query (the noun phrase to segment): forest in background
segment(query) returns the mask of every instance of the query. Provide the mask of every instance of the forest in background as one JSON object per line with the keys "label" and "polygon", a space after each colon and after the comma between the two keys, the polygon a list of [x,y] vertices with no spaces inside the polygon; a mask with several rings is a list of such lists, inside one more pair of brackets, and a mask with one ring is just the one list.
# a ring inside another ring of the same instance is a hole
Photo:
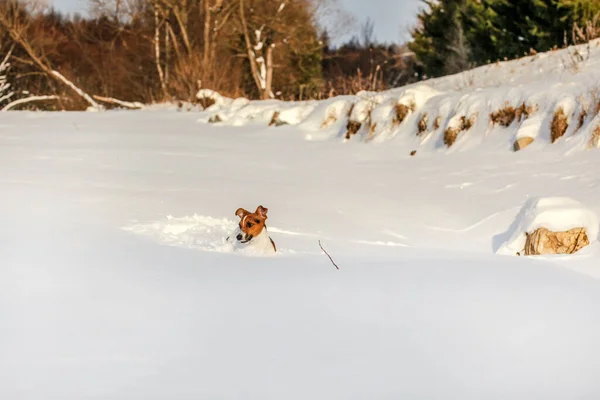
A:
{"label": "forest in background", "polygon": [[[122,104],[128,106],[164,102],[195,102],[198,89],[211,89],[229,97],[294,100],[320,99],[367,90],[376,91],[402,86],[419,80],[460,72],[476,66],[588,41],[598,36],[600,0],[456,0],[424,1],[407,43],[380,43],[374,36],[374,23],[369,18],[354,26],[349,16],[340,12],[335,0],[90,0],[90,16],[65,16],[38,3],[13,0],[0,0],[0,108],[23,109],[82,110],[89,106]],[[353,26],[356,33],[348,42],[332,47],[330,38],[337,34],[338,26]],[[330,25],[323,25],[324,15],[329,16]]]}

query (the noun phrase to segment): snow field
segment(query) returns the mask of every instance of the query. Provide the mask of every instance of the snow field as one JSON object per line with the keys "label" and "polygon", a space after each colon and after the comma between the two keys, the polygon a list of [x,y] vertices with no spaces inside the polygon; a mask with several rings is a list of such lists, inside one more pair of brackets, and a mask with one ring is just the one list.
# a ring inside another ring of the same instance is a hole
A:
{"label": "snow field", "polygon": [[[600,193],[597,151],[586,151],[597,119],[590,108],[582,126],[576,130],[583,102],[578,96],[589,91],[598,76],[596,48],[576,72],[565,69],[565,51],[484,67],[473,71],[380,94],[365,93],[318,102],[293,103],[220,99],[204,113],[176,112],[170,107],[155,106],[132,112],[64,113],[3,112],[0,130],[0,398],[25,400],[138,399],[440,399],[598,399],[600,359],[600,267],[597,241],[575,255],[563,257],[515,257],[495,254],[519,245],[523,232],[549,222],[556,229],[584,223],[591,236],[597,237]],[[268,232],[282,252],[272,257],[248,257],[232,252],[223,241],[236,225],[236,208],[254,209],[259,204],[269,208]],[[515,109],[534,102],[540,109],[524,118],[490,126],[488,117],[508,100]],[[550,146],[555,107],[560,106],[569,123],[563,137]],[[536,139],[525,151],[511,152],[513,140],[522,134]],[[356,135],[345,141],[348,116],[361,123]],[[443,141],[448,127],[459,132],[449,149]],[[319,240],[341,268],[337,270],[319,248]],[[206,123],[218,113],[221,123]]]}

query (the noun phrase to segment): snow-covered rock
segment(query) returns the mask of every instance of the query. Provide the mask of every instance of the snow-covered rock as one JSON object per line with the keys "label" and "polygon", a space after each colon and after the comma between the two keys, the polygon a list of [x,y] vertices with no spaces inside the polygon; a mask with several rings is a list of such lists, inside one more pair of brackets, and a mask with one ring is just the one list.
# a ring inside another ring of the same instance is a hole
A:
{"label": "snow-covered rock", "polygon": [[[524,205],[506,234],[507,239],[497,252],[501,254],[513,254],[522,253],[526,246],[535,249],[537,245],[531,243],[539,238],[543,242],[548,242],[548,237],[555,233],[554,237],[560,242],[571,241],[571,235],[581,236],[583,232],[579,228],[585,229],[585,234],[590,243],[597,240],[599,227],[599,221],[597,215],[580,202],[568,197],[544,197],[529,199]],[[545,245],[546,253],[550,252],[549,246]],[[528,236],[537,235],[528,242]],[[573,243],[574,247],[578,248],[578,243]],[[571,231],[568,235],[563,233]]]}

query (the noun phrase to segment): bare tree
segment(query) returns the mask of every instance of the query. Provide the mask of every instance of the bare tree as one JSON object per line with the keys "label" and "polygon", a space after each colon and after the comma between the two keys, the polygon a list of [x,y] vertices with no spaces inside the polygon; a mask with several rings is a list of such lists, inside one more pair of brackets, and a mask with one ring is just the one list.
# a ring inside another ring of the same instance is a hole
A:
{"label": "bare tree", "polygon": [[0,24],[7,32],[10,36],[12,40],[24,50],[30,59],[39,69],[45,73],[47,77],[67,86],[80,96],[93,107],[100,109],[102,107],[83,91],[57,71],[53,70],[46,56],[38,53],[29,39],[27,33],[27,29],[29,22],[28,17],[23,16],[22,9],[23,5],[17,0],[5,0],[0,7]]}
{"label": "bare tree", "polygon": [[375,42],[375,37],[374,32],[375,24],[373,20],[368,16],[367,18],[361,27],[361,35],[362,45],[364,48],[368,48],[372,46]]}
{"label": "bare tree", "polygon": [[263,99],[273,98],[272,84],[273,80],[273,52],[276,44],[272,35],[267,34],[266,31],[274,32],[273,26],[277,24],[279,17],[286,7],[288,0],[282,0],[274,15],[262,24],[259,28],[254,30],[254,37],[255,43],[253,44],[249,34],[248,22],[245,11],[245,4],[244,0],[240,0],[240,12],[239,14],[245,41],[247,55],[250,65],[253,78],[257,88]]}

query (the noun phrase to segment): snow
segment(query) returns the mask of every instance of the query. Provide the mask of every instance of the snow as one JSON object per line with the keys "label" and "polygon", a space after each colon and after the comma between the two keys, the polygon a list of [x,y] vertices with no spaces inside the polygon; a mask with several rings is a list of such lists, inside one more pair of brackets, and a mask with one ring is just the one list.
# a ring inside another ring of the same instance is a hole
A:
{"label": "snow", "polygon": [[[410,144],[419,154],[436,152],[453,153],[494,146],[512,152],[515,140],[527,136],[536,140],[535,146],[551,143],[550,128],[554,113],[562,108],[567,117],[569,127],[563,138],[558,139],[575,152],[594,146],[592,132],[596,126],[591,124],[600,100],[600,38],[587,44],[535,55],[512,61],[494,63],[450,76],[422,81],[403,87],[378,93],[361,91],[354,96],[343,96],[317,102],[288,102],[268,103],[250,102],[240,107],[223,106],[206,110],[200,119],[207,122],[213,115],[227,115],[219,124],[239,126],[260,122],[266,124],[271,120],[263,116],[267,109],[270,114],[290,108],[308,108],[287,123],[308,128],[310,137],[319,140],[333,139],[344,140],[347,121],[363,123],[359,132],[349,140],[379,143],[393,140]],[[490,114],[508,106],[516,108],[523,104],[535,111],[529,118],[514,122],[508,127],[497,126],[490,121]],[[443,139],[444,132],[450,128],[457,128],[463,118],[475,120],[476,126],[466,131],[461,131],[455,144],[448,148]],[[394,124],[393,106],[401,103],[411,110],[401,124]],[[428,129],[417,139],[417,124],[425,114],[428,122]],[[584,56],[578,63],[573,56],[575,50]],[[579,127],[579,119],[584,110],[587,116]],[[439,127],[434,130],[433,123],[438,118],[440,122]]]}
{"label": "snow", "polygon": [[[497,250],[541,222],[562,228],[583,222],[597,240],[600,191],[598,150],[587,148],[597,119],[592,113],[581,129],[550,145],[549,128],[553,108],[559,104],[576,119],[581,102],[571,103],[585,77],[594,83],[598,55],[595,51],[576,73],[565,71],[558,52],[497,65],[380,94],[364,93],[321,101],[291,102],[219,98],[214,92],[216,103],[201,112],[177,112],[174,106],[154,105],[140,110],[66,113],[4,112],[0,122],[0,399],[282,399],[419,398],[469,399],[596,398],[600,392],[600,318],[600,253],[597,241],[572,256],[506,257]],[[237,208],[254,209],[259,205],[269,208],[268,233],[277,245],[277,254],[248,257],[225,241],[237,227]],[[541,110],[524,123],[490,127],[488,112],[504,105],[507,98],[514,104],[534,100]],[[365,144],[367,129],[345,142],[345,125],[358,98],[357,117],[379,121],[374,137]],[[478,115],[473,126],[448,149],[443,146],[442,133],[462,116]],[[539,134],[531,147],[515,153],[508,150],[520,128]],[[392,124],[395,104],[415,105],[400,126]],[[429,132],[415,136],[414,127],[426,111]],[[276,111],[286,124],[268,127]],[[339,266],[337,270],[319,246],[319,241]],[[223,122],[207,123],[217,113]],[[456,88],[464,80],[473,87]],[[437,115],[441,126],[432,130]]]}
{"label": "snow", "polygon": [[[0,397],[9,399],[156,398],[300,399],[311,398],[594,398],[600,389],[596,374],[600,365],[599,333],[600,270],[596,245],[575,256],[538,259],[496,256],[494,248],[529,197],[574,196],[597,214],[600,195],[595,150],[566,156],[562,145],[512,154],[492,146],[473,152],[410,158],[402,142],[373,145],[306,140],[306,130],[291,125],[269,130],[260,124],[232,128],[197,122],[197,114],[155,109],[96,113],[3,113],[0,135],[0,285]],[[226,247],[225,238],[235,229],[237,208],[254,209],[259,203],[269,208],[268,231],[279,251],[273,256],[249,257]],[[318,246],[319,240],[340,267],[338,271]]]}

